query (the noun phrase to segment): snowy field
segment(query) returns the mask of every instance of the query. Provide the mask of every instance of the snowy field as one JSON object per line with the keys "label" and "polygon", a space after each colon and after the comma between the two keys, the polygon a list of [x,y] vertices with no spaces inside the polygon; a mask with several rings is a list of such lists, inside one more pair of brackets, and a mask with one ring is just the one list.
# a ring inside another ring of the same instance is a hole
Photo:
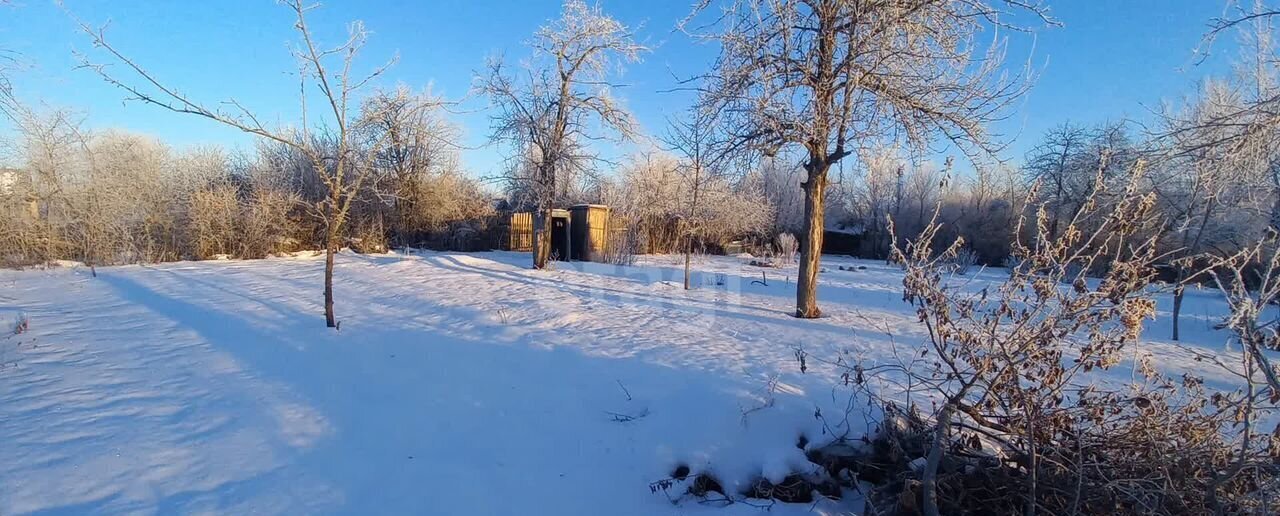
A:
{"label": "snowy field", "polygon": [[[797,439],[824,440],[814,410],[840,415],[847,401],[827,369],[798,370],[794,348],[829,356],[845,350],[872,362],[916,349],[922,337],[911,309],[901,300],[899,271],[882,263],[827,257],[819,297],[826,316],[818,320],[793,319],[795,270],[754,268],[731,256],[701,258],[693,292],[682,291],[679,257],[646,257],[635,267],[559,262],[555,271],[530,271],[526,254],[501,253],[362,256],[343,253],[335,276],[340,333],[324,328],[321,301],[322,258],[310,257],[101,268],[94,279],[84,267],[0,273],[0,322],[27,315],[31,329],[0,344],[0,514],[161,513],[278,514],[760,514],[762,509],[741,503],[724,507],[679,497],[685,486],[652,493],[648,484],[667,477],[678,464],[713,473],[735,493],[759,475],[776,479],[808,465]],[[1212,382],[1227,378],[1167,339],[1169,298],[1160,299],[1161,318],[1150,325],[1139,352],[1151,353],[1168,372],[1194,371]],[[1212,329],[1225,307],[1211,292],[1189,292],[1182,324],[1188,340],[1206,352],[1225,353],[1226,334]],[[840,501],[774,505],[769,514],[848,514],[862,507],[855,495]],[[975,285],[1002,279],[1004,270],[970,274]],[[865,432],[867,423],[853,418],[854,434]],[[1112,371],[1128,377],[1127,364]]]}

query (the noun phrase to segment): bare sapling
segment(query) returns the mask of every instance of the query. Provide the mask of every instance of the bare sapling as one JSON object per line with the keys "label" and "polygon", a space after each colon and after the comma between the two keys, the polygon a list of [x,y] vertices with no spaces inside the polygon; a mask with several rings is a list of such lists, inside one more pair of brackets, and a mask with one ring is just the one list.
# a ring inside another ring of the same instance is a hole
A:
{"label": "bare sapling", "polygon": [[[109,83],[127,92],[132,99],[177,113],[202,117],[293,149],[304,155],[325,190],[325,199],[308,208],[323,224],[325,252],[324,283],[324,314],[327,327],[336,328],[333,277],[335,257],[341,246],[347,219],[354,201],[372,170],[371,157],[386,142],[380,141],[364,145],[356,139],[351,121],[355,94],[363,87],[383,74],[394,60],[376,68],[365,76],[356,75],[353,66],[369,34],[359,21],[350,26],[348,40],[330,49],[322,47],[314,40],[306,15],[314,7],[299,0],[284,0],[283,4],[293,13],[299,42],[293,54],[299,65],[301,121],[297,129],[279,129],[266,127],[259,117],[237,100],[224,101],[225,108],[213,108],[168,85],[110,43],[103,31],[79,21],[81,29],[90,36],[96,48],[103,50],[116,61],[123,64],[132,77],[123,78],[104,65],[92,63],[85,57],[84,64]],[[308,124],[316,122],[308,117],[308,88],[317,89],[324,104],[321,118],[327,118],[326,134],[313,134]]]}

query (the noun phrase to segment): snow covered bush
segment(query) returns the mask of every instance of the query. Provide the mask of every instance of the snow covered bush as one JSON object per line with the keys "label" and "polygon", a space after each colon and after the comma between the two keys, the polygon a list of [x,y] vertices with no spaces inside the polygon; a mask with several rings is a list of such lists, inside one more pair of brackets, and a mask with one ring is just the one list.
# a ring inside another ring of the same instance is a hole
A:
{"label": "snow covered bush", "polygon": [[794,263],[799,249],[799,242],[793,234],[784,232],[779,234],[776,238],[776,243],[778,251],[776,257],[779,265],[785,265]]}

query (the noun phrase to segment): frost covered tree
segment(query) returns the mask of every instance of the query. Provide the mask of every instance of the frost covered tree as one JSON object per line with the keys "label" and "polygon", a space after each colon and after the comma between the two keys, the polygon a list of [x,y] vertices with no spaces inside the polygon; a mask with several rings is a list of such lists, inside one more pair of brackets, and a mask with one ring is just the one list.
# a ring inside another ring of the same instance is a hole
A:
{"label": "frost covered tree", "polygon": [[358,215],[379,225],[387,217],[393,242],[402,245],[417,245],[429,236],[445,229],[452,222],[476,220],[492,211],[490,196],[478,183],[463,173],[460,155],[461,128],[446,117],[449,101],[430,92],[414,93],[403,85],[392,90],[379,91],[362,101],[358,123],[361,140],[369,142],[385,142],[373,155],[373,172]]}
{"label": "frost covered tree", "polygon": [[[118,75],[106,66],[85,61],[85,65],[111,84],[127,92],[131,99],[179,113],[205,118],[294,150],[307,158],[311,170],[323,186],[325,198],[309,208],[325,225],[324,313],[327,326],[336,328],[338,324],[334,311],[333,273],[335,256],[341,246],[344,227],[352,205],[370,173],[369,158],[363,154],[379,147],[381,142],[368,147],[360,146],[354,136],[352,113],[355,93],[386,70],[390,62],[363,76],[358,75],[351,68],[369,36],[361,22],[350,25],[348,39],[335,47],[325,48],[317,43],[307,22],[307,13],[315,7],[298,0],[282,0],[295,17],[295,27],[300,41],[293,53],[299,65],[301,118],[295,129],[268,128],[249,108],[234,100],[224,101],[224,108],[212,107],[185,94],[164,82],[110,43],[104,32],[81,22],[81,28],[92,40],[95,46],[126,67],[128,78]],[[320,110],[324,131],[314,131],[310,124],[317,124],[308,108],[308,87],[318,91],[323,106]]]}
{"label": "frost covered tree", "polygon": [[1165,237],[1174,283],[1172,339],[1178,340],[1185,287],[1192,282],[1206,280],[1208,272],[1195,262],[1219,261],[1261,240],[1267,227],[1275,227],[1280,167],[1280,120],[1272,112],[1280,96],[1275,65],[1277,56],[1272,41],[1272,19],[1277,14],[1258,1],[1247,7],[1239,6],[1234,18],[1214,20],[1210,38],[1224,30],[1236,28],[1241,37],[1241,54],[1230,77],[1209,80],[1179,107],[1166,106],[1161,112],[1162,127],[1155,141],[1164,157],[1162,169],[1150,188],[1158,193],[1169,224]]}
{"label": "frost covered tree", "polygon": [[[1125,171],[1131,168],[1140,151],[1129,134],[1126,124],[1113,122],[1089,126],[1065,123],[1049,129],[1037,144],[1026,154],[1022,168],[1023,175],[1030,182],[1041,183],[1039,202],[1043,204],[1050,219],[1048,234],[1051,240],[1058,238],[1061,225],[1072,222],[1088,198],[1104,203],[1111,202],[1106,191],[1124,182]],[[1100,187],[1104,188],[1096,197],[1093,190]],[[1102,174],[1103,183],[1096,182],[1098,173]]]}
{"label": "frost covered tree", "polygon": [[[770,156],[795,145],[804,150],[805,220],[795,316],[806,318],[819,317],[816,292],[824,225],[825,196],[830,167],[875,143],[902,136],[920,148],[938,136],[978,156],[996,150],[986,124],[999,116],[1005,106],[1025,90],[1026,83],[1008,79],[1003,72],[1003,47],[997,39],[984,50],[978,40],[985,29],[1010,26],[1008,20],[1020,14],[1048,18],[1040,3],[1006,0],[909,0],[888,2],[867,0],[733,0],[722,6],[703,0],[682,26],[698,38],[719,42],[721,53],[708,79],[707,104],[723,113],[730,134],[741,146]],[[699,26],[696,19],[707,10],[715,21]]]}
{"label": "frost covered tree", "polygon": [[775,210],[771,230],[776,233],[800,233],[804,228],[804,194],[800,187],[804,180],[804,171],[794,165],[788,160],[776,157],[764,159],[750,174],[749,178],[768,200]]}
{"label": "frost covered tree", "polygon": [[1042,199],[1046,203],[1047,211],[1051,220],[1048,234],[1050,241],[1057,238],[1064,214],[1070,205],[1079,206],[1083,199],[1074,198],[1072,185],[1082,177],[1087,184],[1092,176],[1091,171],[1081,171],[1076,165],[1078,158],[1085,148],[1086,129],[1080,126],[1064,123],[1047,131],[1040,142],[1027,154],[1023,166],[1024,174],[1032,181],[1039,181],[1042,185]]}
{"label": "frost covered tree", "polygon": [[599,6],[590,6],[581,0],[566,0],[560,17],[539,29],[531,42],[534,58],[519,71],[511,74],[501,58],[491,59],[486,74],[478,78],[477,90],[490,99],[497,113],[492,116],[491,140],[511,145],[513,169],[527,172],[528,185],[520,185],[532,191],[537,214],[534,218],[533,266],[539,269],[545,268],[551,252],[551,208],[558,181],[569,175],[589,169],[598,158],[590,142],[609,136],[627,140],[636,134],[637,126],[629,111],[611,96],[616,86],[611,80],[621,65],[637,61],[647,48],[636,42],[631,29],[603,12]]}
{"label": "frost covered tree", "polygon": [[641,236],[650,251],[683,253],[690,238],[701,244],[721,245],[734,238],[751,235],[764,235],[769,231],[773,216],[773,207],[754,181],[737,179],[722,169],[708,170],[712,166],[723,167],[708,155],[703,155],[703,169],[697,172],[689,160],[669,151],[655,149],[634,154],[624,162],[616,178],[602,180],[598,187],[603,201],[610,205],[619,220]]}
{"label": "frost covered tree", "polygon": [[691,264],[695,242],[706,230],[708,224],[713,223],[707,209],[708,194],[714,183],[724,181],[724,160],[715,147],[714,121],[707,111],[696,107],[689,109],[684,118],[671,119],[664,140],[670,150],[678,155],[676,170],[685,186],[680,212],[680,234],[683,241],[684,267],[683,287],[690,290]]}

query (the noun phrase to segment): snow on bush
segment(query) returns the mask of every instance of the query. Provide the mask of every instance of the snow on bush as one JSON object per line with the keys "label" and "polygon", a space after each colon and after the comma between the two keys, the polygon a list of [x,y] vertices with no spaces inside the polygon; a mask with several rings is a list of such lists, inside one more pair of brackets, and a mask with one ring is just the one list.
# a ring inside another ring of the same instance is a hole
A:
{"label": "snow on bush", "polygon": [[798,241],[793,234],[784,232],[779,234],[776,238],[776,242],[778,251],[777,257],[778,265],[785,265],[795,263],[799,247]]}

